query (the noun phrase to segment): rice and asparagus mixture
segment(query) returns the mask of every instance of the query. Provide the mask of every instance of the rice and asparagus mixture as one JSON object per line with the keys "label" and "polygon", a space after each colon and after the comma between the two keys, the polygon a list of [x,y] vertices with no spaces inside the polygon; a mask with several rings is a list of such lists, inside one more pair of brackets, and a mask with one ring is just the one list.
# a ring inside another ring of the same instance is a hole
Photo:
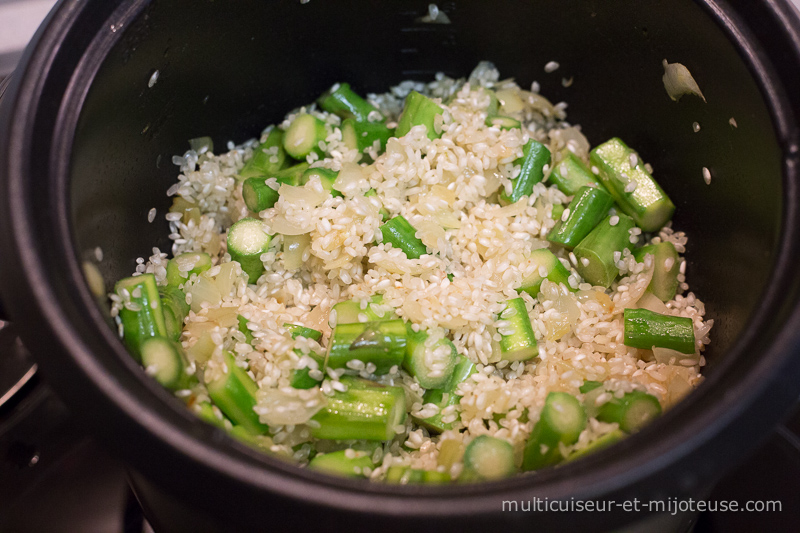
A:
{"label": "rice and asparagus mixture", "polygon": [[431,83],[405,82],[385,93],[359,97],[346,83],[336,84],[315,103],[297,109],[256,138],[215,155],[210,139],[193,139],[191,150],[173,159],[182,172],[169,190],[171,255],[156,248],[148,259],[140,258],[134,275],[119,282],[110,297],[121,337],[144,368],[199,416],[249,445],[331,473],[399,483],[428,483],[495,479],[568,461],[622,439],[680,400],[699,383],[712,322],[685,281],[687,235],[670,227],[674,205],[652,176],[653,169],[619,138],[592,148],[578,126],[566,122],[565,107],[500,76],[490,63],[481,63],[466,80],[439,76]]}

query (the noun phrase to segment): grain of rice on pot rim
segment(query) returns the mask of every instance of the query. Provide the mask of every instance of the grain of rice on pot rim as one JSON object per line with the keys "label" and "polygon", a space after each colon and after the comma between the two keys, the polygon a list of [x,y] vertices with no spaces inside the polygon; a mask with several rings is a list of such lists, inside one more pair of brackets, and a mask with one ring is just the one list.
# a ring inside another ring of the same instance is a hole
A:
{"label": "grain of rice on pot rim", "polygon": [[[255,138],[218,155],[205,141],[203,154],[192,149],[172,160],[181,170],[169,193],[175,203],[167,215],[173,248],[138,260],[133,280],[151,273],[161,293],[154,296],[139,282],[120,283],[110,297],[121,336],[150,373],[175,392],[194,412],[250,445],[337,474],[403,483],[496,479],[518,471],[554,465],[621,438],[678,401],[699,384],[712,320],[704,320],[705,308],[686,283],[686,235],[668,222],[654,229],[631,221],[625,207],[648,182],[651,169],[640,156],[615,139],[593,150],[578,126],[566,121],[565,107],[520,87],[484,61],[464,80],[440,75],[431,83],[406,81],[382,94],[370,94],[361,121],[314,104],[299,108]],[[261,174],[252,187],[275,200],[268,208],[251,213],[243,195],[245,165],[256,157],[266,165],[278,165],[297,120],[307,121],[318,133],[308,154],[285,166],[308,163],[301,182]],[[387,437],[333,439],[348,424],[322,416],[331,405],[362,389],[401,410],[389,428],[369,426]],[[129,316],[140,320],[149,304],[157,332],[163,306],[166,329],[177,327],[179,369],[171,377],[161,358],[171,347],[146,338],[136,345],[125,325]],[[231,260],[228,229],[248,217],[270,237],[251,265]],[[586,281],[595,259],[582,248],[600,231],[626,232],[606,264],[613,276],[607,288]],[[356,331],[341,352],[345,356],[375,336],[401,342],[398,359],[382,368],[383,356],[352,358],[335,368],[336,340],[348,327]],[[407,107],[439,105],[428,125],[411,123],[407,133],[377,140],[359,151],[348,131],[402,127],[405,98]],[[691,338],[676,350],[673,338],[636,346],[628,337],[653,325],[649,320],[674,320]],[[604,203],[594,224],[577,232],[581,241],[565,245],[552,242],[573,221],[579,198]],[[216,396],[216,384],[232,377],[253,385],[253,405],[230,405]],[[514,200],[537,145],[548,151],[537,167],[543,178],[518,200]],[[386,235],[399,216],[411,226],[409,239],[424,252],[417,257]],[[617,184],[605,180],[613,169],[603,167],[603,149],[625,151],[618,162],[625,167]],[[573,192],[564,184],[582,169],[591,183]],[[531,278],[545,278],[534,290],[521,290]],[[563,408],[576,414],[568,420],[551,418]],[[488,453],[504,458],[502,468],[487,462]],[[286,325],[303,326],[320,334],[301,334]],[[266,147],[279,130],[285,143]],[[420,358],[409,364],[413,338]],[[348,315],[335,303],[353,301]],[[255,264],[257,283],[244,273]],[[673,284],[664,298],[656,286]],[[455,371],[471,369],[453,385]],[[348,326],[346,319],[374,326]],[[313,385],[299,388],[299,376]]]}

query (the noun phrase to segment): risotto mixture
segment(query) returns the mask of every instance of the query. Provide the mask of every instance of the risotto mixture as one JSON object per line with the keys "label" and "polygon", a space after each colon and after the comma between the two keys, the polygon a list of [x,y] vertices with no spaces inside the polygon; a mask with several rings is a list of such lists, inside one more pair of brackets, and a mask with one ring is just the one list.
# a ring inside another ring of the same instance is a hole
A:
{"label": "risotto mixture", "polygon": [[145,369],[199,415],[247,444],[330,473],[401,483],[489,480],[562,463],[618,441],[676,403],[699,384],[712,322],[685,281],[687,236],[670,225],[674,206],[640,155],[616,138],[592,148],[578,126],[566,121],[565,104],[551,104],[533,87],[524,89],[484,62],[466,80],[440,76],[432,83],[405,82],[385,93],[359,97],[346,83],[337,84],[316,103],[299,108],[256,138],[217,154],[209,138],[191,140],[193,149],[173,159],[181,174],[167,193],[174,200],[168,219],[173,250],[138,259],[135,275],[119,282],[110,299],[122,338]]}

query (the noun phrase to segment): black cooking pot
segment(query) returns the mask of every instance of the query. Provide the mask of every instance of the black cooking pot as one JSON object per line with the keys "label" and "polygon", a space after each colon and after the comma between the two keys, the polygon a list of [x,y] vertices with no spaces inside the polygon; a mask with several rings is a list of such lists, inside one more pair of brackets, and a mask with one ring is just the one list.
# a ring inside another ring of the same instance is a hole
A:
{"label": "black cooking pot", "polygon": [[[355,1],[179,0],[61,0],[28,51],[2,103],[0,135],[2,298],[49,380],[94,433],[131,466],[139,494],[155,525],[165,531],[241,530],[309,527],[331,529],[532,530],[616,528],[633,521],[665,519],[612,506],[610,512],[503,512],[503,500],[657,500],[701,495],[725,467],[734,465],[767,434],[800,392],[800,183],[797,170],[800,105],[800,22],[784,0],[625,0],[449,1],[441,5],[451,25],[419,23],[428,1],[359,2]],[[164,214],[170,203],[164,192],[178,175],[170,157],[185,152],[187,139],[210,134],[218,147],[250,138],[294,107],[311,101],[335,81],[349,81],[359,92],[380,91],[406,78],[430,80],[436,71],[463,77],[482,59],[493,61],[504,76],[515,76],[523,87],[537,79],[548,98],[569,101],[569,116],[595,144],[615,135],[623,138],[653,163],[659,180],[678,205],[674,225],[689,234],[688,278],[715,321],[704,383],[684,401],[646,429],[610,449],[569,465],[490,484],[438,487],[401,487],[325,477],[255,452],[200,421],[146,375],[128,355],[82,277],[82,260],[94,260],[108,284],[133,271],[135,257],[148,256],[153,245],[169,249],[165,221],[146,222],[151,207]],[[676,103],[667,98],[661,79],[663,58],[689,66],[709,102],[689,96]],[[562,64],[555,74],[545,74],[542,67],[552,59]],[[710,168],[714,179],[706,186],[701,168]],[[100,246],[103,260],[91,259]]]}

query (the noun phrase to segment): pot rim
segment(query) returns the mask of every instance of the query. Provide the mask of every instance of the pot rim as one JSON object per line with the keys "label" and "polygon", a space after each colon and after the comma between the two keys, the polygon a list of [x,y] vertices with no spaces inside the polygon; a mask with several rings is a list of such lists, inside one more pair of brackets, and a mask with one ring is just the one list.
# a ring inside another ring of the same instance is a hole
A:
{"label": "pot rim", "polygon": [[[105,10],[92,12],[82,0],[62,0],[30,46],[8,91],[0,119],[0,174],[4,175],[0,242],[3,253],[4,299],[20,322],[24,341],[41,354],[52,338],[58,341],[52,356],[40,358],[45,373],[62,373],[85,384],[85,397],[76,397],[54,380],[56,389],[81,408],[106,399],[105,414],[90,422],[98,435],[137,469],[150,473],[154,454],[158,464],[195,469],[217,484],[250,488],[247,494],[236,494],[244,501],[255,501],[268,495],[288,505],[294,503],[391,518],[474,516],[496,514],[500,500],[522,500],[545,496],[551,499],[623,499],[632,485],[646,486],[650,496],[684,492],[718,471],[722,459],[742,458],[758,441],[740,442],[745,432],[765,433],[794,401],[800,389],[800,311],[793,267],[800,255],[800,211],[788,198],[800,198],[798,166],[800,95],[790,100],[783,90],[781,80],[749,28],[725,0],[699,2],[731,38],[759,84],[783,149],[784,219],[771,281],[753,317],[756,326],[745,332],[726,359],[699,389],[653,424],[615,447],[613,456],[608,450],[562,467],[492,483],[441,488],[379,485],[316,474],[254,451],[198,420],[142,373],[108,326],[83,280],[79,259],[74,251],[67,187],[71,142],[82,103],[104,56],[123,32],[99,30],[115,20],[123,27],[146,7],[147,0],[107,0]],[[91,19],[99,32],[87,45],[69,78],[57,110],[43,110],[42,94],[62,71],[56,67],[65,41],[74,37],[76,22]],[[41,167],[54,182],[56,212],[45,220],[26,200],[32,174],[31,154],[43,135],[47,136],[48,159]],[[784,24],[780,33],[795,64],[800,68],[800,20],[786,0],[765,0],[776,24]],[[73,284],[67,293],[53,281],[47,259],[63,260],[64,278]],[[730,362],[749,349],[761,354],[745,374],[735,372]],[[165,474],[158,481],[174,488],[188,488],[182,481]],[[52,130],[38,131],[43,114],[55,114]],[[781,328],[771,325],[777,308],[785,318]],[[120,372],[138,375],[140,379],[123,382],[116,379]],[[45,234],[52,237],[46,252],[36,245]],[[133,439],[144,444],[135,449],[125,445]],[[591,524],[591,513],[579,520]]]}

